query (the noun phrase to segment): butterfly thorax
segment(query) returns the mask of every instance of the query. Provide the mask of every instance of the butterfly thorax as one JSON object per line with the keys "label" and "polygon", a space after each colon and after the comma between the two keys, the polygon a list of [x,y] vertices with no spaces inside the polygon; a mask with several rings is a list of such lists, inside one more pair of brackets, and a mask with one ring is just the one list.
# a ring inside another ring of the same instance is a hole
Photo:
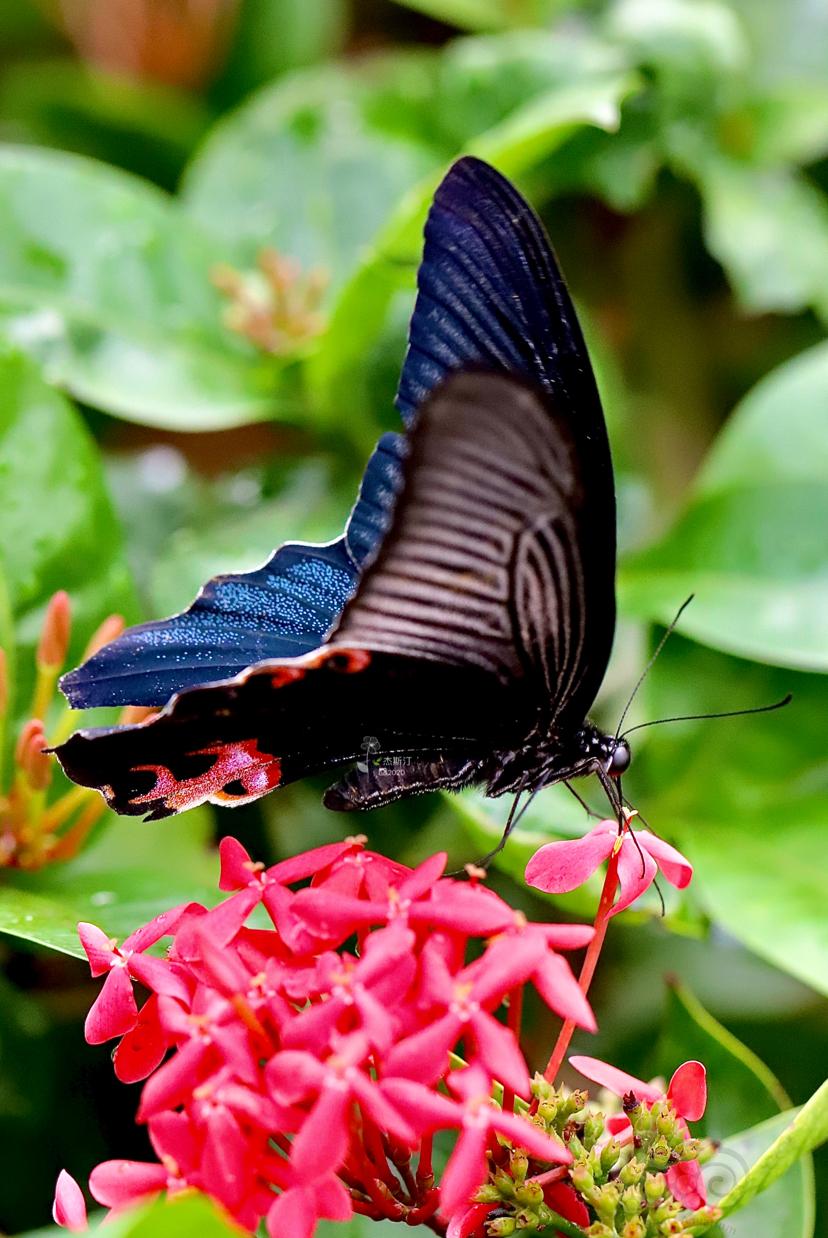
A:
{"label": "butterfly thorax", "polygon": [[576,731],[563,732],[555,730],[545,734],[534,734],[517,749],[497,752],[493,772],[487,781],[487,794],[493,796],[525,790],[535,790],[554,783],[599,772],[614,777],[628,766],[630,755],[626,741],[605,733],[588,721]]}

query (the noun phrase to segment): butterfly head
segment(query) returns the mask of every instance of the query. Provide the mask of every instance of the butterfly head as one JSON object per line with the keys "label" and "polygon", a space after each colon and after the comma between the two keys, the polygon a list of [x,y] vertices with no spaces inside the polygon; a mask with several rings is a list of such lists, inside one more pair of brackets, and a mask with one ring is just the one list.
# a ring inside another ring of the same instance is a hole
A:
{"label": "butterfly head", "polygon": [[605,768],[605,772],[611,777],[618,778],[627,770],[631,762],[631,749],[625,738],[611,739]]}

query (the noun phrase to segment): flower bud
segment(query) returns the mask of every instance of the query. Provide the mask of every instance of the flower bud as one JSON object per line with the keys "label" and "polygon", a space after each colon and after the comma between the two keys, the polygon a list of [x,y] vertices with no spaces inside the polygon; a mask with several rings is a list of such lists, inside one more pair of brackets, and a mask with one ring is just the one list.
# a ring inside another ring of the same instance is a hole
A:
{"label": "flower bud", "polygon": [[607,1224],[612,1224],[620,1201],[620,1190],[615,1183],[607,1183],[595,1192],[594,1200],[591,1200],[599,1218]]}
{"label": "flower bud", "polygon": [[667,1190],[667,1181],[665,1175],[661,1173],[647,1174],[644,1185],[646,1199],[649,1206],[657,1204],[664,1196]]}
{"label": "flower bud", "polygon": [[591,1149],[604,1132],[604,1120],[603,1115],[596,1113],[587,1113],[584,1123],[583,1138],[583,1142],[586,1148]]}
{"label": "flower bud", "polygon": [[625,1223],[620,1232],[620,1238],[644,1238],[646,1231],[646,1226],[639,1216],[630,1219]]}
{"label": "flower bud", "polygon": [[619,1175],[619,1179],[624,1186],[634,1186],[639,1184],[642,1180],[646,1170],[645,1164],[641,1161],[633,1159],[625,1164],[620,1171]]}
{"label": "flower bud", "polygon": [[621,1196],[621,1207],[626,1217],[634,1217],[639,1215],[642,1209],[642,1201],[641,1194],[638,1188],[634,1186],[627,1186]]}
{"label": "flower bud", "polygon": [[666,1168],[670,1162],[671,1156],[671,1150],[669,1145],[664,1140],[660,1139],[654,1143],[650,1150],[650,1162],[656,1169],[660,1170]]}
{"label": "flower bud", "polygon": [[516,1232],[516,1223],[514,1217],[500,1217],[488,1222],[486,1227],[488,1235],[492,1238],[507,1238]]}
{"label": "flower bud", "polygon": [[83,654],[83,661],[92,657],[101,649],[119,637],[124,632],[125,622],[122,616],[117,614],[110,614],[97,628],[90,639]]}
{"label": "flower bud", "polygon": [[576,1190],[584,1194],[595,1185],[593,1172],[585,1160],[579,1160],[571,1167],[569,1176],[572,1183]]}
{"label": "flower bud", "polygon": [[714,1224],[721,1219],[723,1213],[720,1207],[712,1205],[707,1205],[688,1216],[682,1223],[685,1230],[691,1229],[696,1226],[708,1226]]}
{"label": "flower bud", "polygon": [[589,1238],[615,1238],[615,1230],[614,1226],[610,1227],[600,1222],[595,1222],[590,1226],[586,1232]]}
{"label": "flower bud", "polygon": [[608,1172],[616,1163],[621,1152],[621,1145],[617,1140],[611,1139],[602,1149],[600,1155],[600,1162],[601,1168],[604,1173]]}
{"label": "flower bud", "polygon": [[681,1234],[684,1229],[683,1223],[674,1218],[668,1220],[663,1223],[660,1229],[660,1233],[666,1236]]}
{"label": "flower bud", "polygon": [[543,1201],[544,1192],[542,1186],[538,1183],[531,1180],[515,1187],[515,1197],[520,1204],[536,1207]]}
{"label": "flower bud", "polygon": [[540,1224],[540,1218],[536,1210],[524,1208],[517,1212],[514,1217],[516,1228],[521,1231],[533,1231],[538,1229]]}
{"label": "flower bud", "polygon": [[483,1203],[500,1203],[502,1198],[499,1189],[491,1182],[487,1182],[478,1188],[473,1197],[476,1202]]}
{"label": "flower bud", "polygon": [[496,1172],[493,1176],[493,1184],[497,1190],[501,1199],[510,1199],[514,1198],[515,1192],[515,1184],[511,1177],[502,1169]]}
{"label": "flower bud", "polygon": [[36,656],[38,666],[53,671],[59,670],[64,664],[68,650],[71,627],[71,606],[68,594],[61,590],[53,595],[47,607]]}
{"label": "flower bud", "polygon": [[520,1184],[524,1182],[528,1169],[528,1157],[523,1151],[515,1150],[511,1153],[509,1167],[511,1176],[515,1183]]}

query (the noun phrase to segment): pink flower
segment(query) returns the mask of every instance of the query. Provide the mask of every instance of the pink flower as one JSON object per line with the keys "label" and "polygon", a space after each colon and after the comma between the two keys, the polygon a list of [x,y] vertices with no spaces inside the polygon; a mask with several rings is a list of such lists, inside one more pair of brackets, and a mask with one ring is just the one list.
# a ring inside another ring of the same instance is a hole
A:
{"label": "pink flower", "polygon": [[[93,973],[105,981],[85,1025],[91,1043],[121,1037],[112,1057],[121,1080],[142,1083],[137,1119],[147,1125],[156,1161],[107,1160],[90,1174],[90,1193],[113,1214],[160,1194],[199,1189],[213,1197],[242,1229],[310,1238],[319,1218],[344,1220],[355,1210],[419,1225],[440,1211],[451,1224],[458,1211],[465,1217],[457,1235],[473,1233],[466,1227],[471,1197],[488,1172],[487,1151],[503,1136],[542,1161],[562,1166],[572,1158],[562,1144],[510,1109],[509,1094],[529,1094],[529,1074],[516,1033],[504,1020],[504,1006],[529,982],[560,1017],[593,1029],[593,1015],[561,951],[582,948],[594,937],[589,926],[532,924],[479,882],[445,878],[446,855],[433,855],[412,871],[365,850],[361,838],[321,847],[267,868],[256,863],[237,841],[225,838],[220,847],[223,901],[211,910],[192,903],[158,917],[118,945],[92,924],[78,930]],[[56,1214],[64,1225],[82,1224],[80,1189],[62,1177],[56,1197]],[[430,1142],[437,1130],[459,1131],[443,1181],[435,1187]],[[458,1071],[449,1052],[459,1040],[472,1064]],[[165,956],[147,952],[164,937],[170,938]],[[508,1096],[502,1110],[491,1099],[500,1084]],[[150,992],[139,1010],[134,981]]]}
{"label": "pink flower", "polygon": [[493,1136],[500,1134],[542,1161],[565,1164],[573,1160],[568,1150],[527,1119],[497,1108],[492,1101],[490,1080],[481,1066],[473,1066],[449,1075],[449,1086],[461,1100],[454,1101],[412,1080],[390,1079],[383,1084],[384,1093],[407,1117],[414,1127],[424,1133],[447,1127],[459,1127],[460,1136],[450,1157],[440,1185],[441,1211],[450,1218],[458,1209],[468,1207],[474,1193],[486,1178],[486,1151]]}
{"label": "pink flower", "polygon": [[694,874],[690,862],[677,850],[647,830],[636,831],[634,838],[628,823],[620,835],[617,822],[605,819],[582,838],[549,843],[540,848],[529,861],[525,874],[527,883],[547,893],[564,893],[574,890],[584,883],[599,866],[615,852],[618,856],[618,876],[620,895],[610,914],[614,915],[630,906],[651,886],[659,869],[670,884],[679,889],[685,889]]}
{"label": "pink flower", "polygon": [[[650,1105],[666,1100],[670,1102],[687,1130],[686,1122],[699,1120],[704,1114],[707,1099],[706,1070],[702,1063],[692,1060],[685,1062],[675,1070],[665,1093],[661,1088],[638,1079],[602,1061],[586,1056],[574,1056],[569,1059],[574,1068],[589,1079],[621,1097],[632,1094],[638,1102]],[[685,1161],[670,1167],[667,1172],[667,1181],[672,1193],[687,1209],[696,1210],[706,1204],[706,1195],[700,1167],[697,1161]],[[622,1142],[632,1136],[632,1129],[629,1120],[619,1115],[613,1134]]]}
{"label": "pink flower", "polygon": [[56,1224],[73,1232],[82,1232],[88,1229],[87,1213],[83,1194],[77,1182],[66,1170],[62,1170],[58,1177],[53,1206],[53,1218]]}

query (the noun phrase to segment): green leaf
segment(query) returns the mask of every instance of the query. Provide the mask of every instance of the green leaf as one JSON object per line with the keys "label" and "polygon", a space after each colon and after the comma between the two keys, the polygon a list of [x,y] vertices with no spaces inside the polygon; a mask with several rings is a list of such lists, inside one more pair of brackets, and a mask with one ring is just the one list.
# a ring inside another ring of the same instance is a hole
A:
{"label": "green leaf", "polygon": [[154,612],[161,614],[172,614],[189,605],[205,581],[220,573],[250,571],[261,565],[279,545],[288,540],[328,541],[341,532],[350,503],[332,490],[329,472],[310,463],[296,471],[282,494],[257,506],[255,510],[231,519],[221,512],[175,534],[159,554],[151,581]]}
{"label": "green leaf", "polygon": [[[367,252],[350,282],[345,285],[334,307],[331,323],[318,352],[309,361],[309,381],[317,402],[329,418],[342,414],[343,392],[349,392],[349,408],[360,403],[363,359],[385,330],[391,307],[402,292],[411,297],[422,240],[422,230],[431,199],[444,169],[439,169],[406,194]],[[609,73],[603,63],[594,78],[587,76],[572,84],[540,95],[506,118],[502,123],[469,142],[466,150],[497,165],[507,176],[516,177],[554,152],[567,138],[586,124],[611,130],[617,127],[621,100],[633,89],[634,79],[624,71]]]}
{"label": "green leaf", "polygon": [[[546,789],[533,799],[508,843],[493,859],[494,866],[511,876],[521,887],[525,884],[524,874],[527,862],[541,846],[556,839],[579,837],[595,824],[587,818],[584,808],[561,786]],[[445,802],[459,816],[466,834],[483,857],[499,845],[512,801],[508,796],[497,799],[488,799],[480,788],[471,788],[458,793],[444,793]],[[599,873],[573,893],[561,895],[538,895],[574,916],[592,916],[597,908],[602,879]]]}
{"label": "green leaf", "polygon": [[[726,1222],[707,1228],[694,1228],[691,1233],[706,1233],[711,1238],[789,1238],[812,1238],[814,1230],[814,1192],[813,1169],[810,1157],[804,1157],[754,1202],[739,1210],[730,1213]],[[724,1195],[749,1172],[751,1167],[785,1130],[799,1111],[789,1109],[755,1126],[723,1140],[714,1157],[703,1169],[709,1202],[720,1206]]]}
{"label": "green leaf", "polygon": [[824,678],[773,669],[721,655],[673,636],[648,679],[646,708],[639,704],[639,717],[661,718],[761,704],[793,691],[794,700],[788,711],[732,720],[688,722],[654,730],[646,747],[634,760],[635,790],[633,796],[655,828],[675,842],[696,867],[690,892],[716,924],[763,958],[821,992],[828,992],[828,928],[824,913],[824,874],[828,869],[828,845],[824,718]]}
{"label": "green leaf", "polygon": [[350,275],[364,246],[370,242],[398,200],[439,158],[429,137],[413,128],[410,112],[431,89],[432,58],[425,53],[384,57],[362,62],[357,68],[333,67],[296,73],[262,90],[217,126],[190,166],[183,185],[184,203],[192,219],[215,236],[221,256],[249,266],[263,247],[271,246],[309,268],[323,268],[335,289]]}
{"label": "green leaf", "polygon": [[78,941],[76,925],[80,921],[92,922],[120,940],[164,910],[191,900],[213,906],[218,900],[216,856],[210,847],[212,828],[209,810],[199,809],[185,815],[170,826],[169,822],[145,823],[111,817],[96,843],[75,860],[30,874],[6,870],[0,883],[0,933],[81,958],[85,957]]}
{"label": "green leaf", "polygon": [[564,0],[397,0],[397,2],[449,24],[472,31],[494,31],[515,26],[542,25],[549,21],[556,11],[568,6]]}
{"label": "green leaf", "polygon": [[7,66],[0,84],[0,115],[5,138],[17,142],[50,146],[98,158],[172,188],[188,155],[208,124],[208,112],[191,94],[147,81],[139,81],[93,68],[83,62],[68,60],[39,60],[35,73],[29,60]]}
{"label": "green leaf", "polygon": [[0,333],[41,362],[48,380],[107,412],[148,424],[179,429],[214,429],[269,416],[280,410],[275,394],[277,365],[263,360],[221,325],[222,300],[211,284],[211,269],[222,253],[168,197],[148,184],[93,161],[52,151],[0,148]]}
{"label": "green leaf", "polygon": [[820,345],[787,364],[762,381],[736,409],[708,458],[683,516],[661,543],[626,562],[620,577],[621,604],[628,612],[667,622],[681,600],[693,592],[696,597],[682,619],[682,630],[700,641],[729,652],[800,669],[828,670],[828,545],[823,533],[828,524],[828,426],[822,413],[828,396],[828,347]]}
{"label": "green leaf", "polygon": [[790,1101],[781,1085],[764,1063],[712,1016],[689,990],[678,984],[668,984],[665,1015],[655,1055],[656,1068],[668,1081],[673,1071],[685,1060],[699,1060],[706,1066],[708,1077],[708,1104],[703,1120],[693,1125],[694,1134],[704,1134],[719,1140],[733,1131],[757,1124],[790,1106]]}
{"label": "green leaf", "polygon": [[[828,1081],[818,1091],[798,1111],[779,1134],[776,1122],[749,1133],[742,1146],[748,1151],[758,1152],[764,1141],[763,1136],[776,1135],[772,1142],[760,1152],[748,1172],[718,1203],[727,1217],[745,1207],[761,1193],[766,1192],[801,1158],[828,1140]],[[806,1236],[812,1232],[812,1203],[805,1210],[805,1217],[799,1232]],[[798,1233],[796,1229],[786,1227],[766,1228],[765,1233],[792,1235]],[[769,1212],[769,1197],[763,1194],[761,1210],[757,1208],[755,1215]],[[776,1203],[785,1205],[784,1194],[780,1190]],[[761,1235],[761,1230],[753,1230],[753,1234]]]}
{"label": "green leaf", "polygon": [[339,49],[345,35],[348,15],[345,0],[316,0],[310,5],[303,0],[243,0],[236,17],[231,49],[220,78],[212,90],[224,101],[227,96],[238,98],[284,73],[328,58]]}
{"label": "green leaf", "polygon": [[744,308],[751,312],[797,313],[811,307],[824,319],[828,318],[828,204],[824,195],[800,173],[783,168],[761,168],[718,155],[700,160],[697,175],[705,209],[705,231],[708,248],[722,264]]}
{"label": "green leaf", "polygon": [[99,454],[81,418],[65,399],[46,385],[35,366],[22,355],[0,349],[0,488],[4,497],[0,511],[0,570],[11,611],[18,628],[19,653],[15,681],[18,708],[24,705],[33,677],[30,654],[38,636],[43,609],[54,590],[66,589],[72,598],[76,635],[72,650],[76,653],[107,612],[135,613],[132,587],[122,556],[121,533],[105,488]]}

